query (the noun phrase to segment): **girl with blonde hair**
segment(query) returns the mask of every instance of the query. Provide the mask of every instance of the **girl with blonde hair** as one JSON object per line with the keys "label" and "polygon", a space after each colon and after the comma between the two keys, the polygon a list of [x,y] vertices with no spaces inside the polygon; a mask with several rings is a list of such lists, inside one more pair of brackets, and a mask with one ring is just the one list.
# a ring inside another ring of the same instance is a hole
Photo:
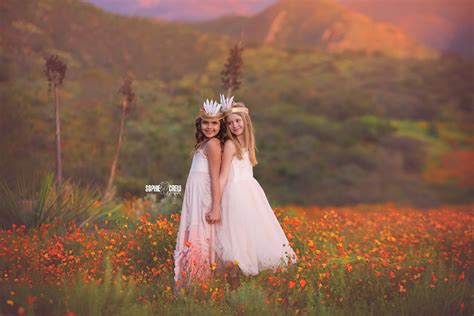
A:
{"label": "girl with blonde hair", "polygon": [[257,163],[255,151],[255,139],[253,127],[248,108],[241,102],[234,103],[233,98],[226,98],[221,94],[221,109],[224,115],[228,138],[225,142],[220,172],[220,186],[222,194],[221,215],[221,223],[217,225],[216,244],[216,250],[223,263],[232,262],[238,266],[244,275],[255,275],[266,269],[275,269],[296,262],[296,256],[287,239],[270,205],[262,188],[253,176],[253,168]]}

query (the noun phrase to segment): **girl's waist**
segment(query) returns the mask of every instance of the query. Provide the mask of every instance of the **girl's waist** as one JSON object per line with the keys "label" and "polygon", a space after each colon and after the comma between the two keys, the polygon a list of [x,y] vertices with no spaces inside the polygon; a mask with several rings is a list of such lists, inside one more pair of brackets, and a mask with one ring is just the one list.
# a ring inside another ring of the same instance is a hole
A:
{"label": "girl's waist", "polygon": [[208,171],[209,170],[190,170],[189,175],[189,176],[193,175],[200,176],[205,176],[210,177],[210,175]]}
{"label": "girl's waist", "polygon": [[195,172],[205,173],[209,174],[209,168],[207,164],[193,164],[190,169],[190,173]]}

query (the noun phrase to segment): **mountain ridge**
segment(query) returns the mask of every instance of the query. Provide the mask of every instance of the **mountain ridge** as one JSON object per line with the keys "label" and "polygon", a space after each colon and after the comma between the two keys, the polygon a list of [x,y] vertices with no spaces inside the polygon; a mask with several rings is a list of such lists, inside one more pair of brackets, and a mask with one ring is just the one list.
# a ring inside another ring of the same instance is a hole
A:
{"label": "mountain ridge", "polygon": [[391,24],[378,22],[367,16],[352,10],[348,7],[333,0],[320,0],[297,2],[286,0],[282,0],[253,17],[243,17],[229,16],[206,22],[192,23],[192,25],[203,31],[237,37],[243,32],[249,42],[263,43],[290,48],[315,48],[331,52],[356,51],[363,51],[367,53],[379,53],[402,58],[431,58],[438,55],[435,51],[418,42]]}
{"label": "mountain ridge", "polygon": [[[458,0],[454,1],[438,0],[413,0],[407,1],[385,0],[336,0],[337,2],[346,6],[357,12],[364,14],[379,22],[383,22],[392,24],[416,40],[433,49],[445,53],[453,53],[462,55],[466,57],[474,56],[474,20],[471,15],[474,10],[474,3],[470,0]],[[173,0],[147,1],[127,1],[113,2],[106,0],[81,0],[92,3],[107,10],[125,15],[143,16],[177,22],[184,21],[191,22],[217,20],[233,12],[246,17],[256,15],[277,1],[273,0],[260,0],[256,2],[247,2],[228,0],[209,0],[198,2],[191,0],[180,0],[178,4]],[[300,2],[304,0],[293,0]]]}
{"label": "mountain ridge", "polygon": [[441,0],[412,0],[408,2],[388,1],[381,2],[377,0],[339,0],[352,9],[372,17],[375,19],[393,24],[420,41],[433,48],[441,51],[454,52],[466,56],[474,56],[474,21],[473,17],[474,7],[474,3],[469,0],[458,0],[449,2]]}

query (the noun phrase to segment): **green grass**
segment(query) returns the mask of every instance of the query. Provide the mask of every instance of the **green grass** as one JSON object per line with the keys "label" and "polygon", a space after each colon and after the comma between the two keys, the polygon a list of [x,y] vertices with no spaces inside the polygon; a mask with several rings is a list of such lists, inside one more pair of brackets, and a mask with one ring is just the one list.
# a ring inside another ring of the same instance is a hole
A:
{"label": "green grass", "polygon": [[427,126],[428,126],[428,123],[424,121],[398,120],[391,120],[391,124],[396,130],[396,136],[405,136],[410,137],[423,142],[427,144],[429,149],[430,156],[437,156],[450,148],[450,145],[444,141],[439,137],[434,136],[429,134]]}

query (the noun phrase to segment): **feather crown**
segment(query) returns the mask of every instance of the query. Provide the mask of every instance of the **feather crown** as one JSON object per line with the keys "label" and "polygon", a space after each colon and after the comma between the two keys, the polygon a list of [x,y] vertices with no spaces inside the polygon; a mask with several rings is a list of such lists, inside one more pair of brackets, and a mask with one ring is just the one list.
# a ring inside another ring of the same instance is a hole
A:
{"label": "feather crown", "polygon": [[230,110],[233,104],[234,96],[230,97],[225,97],[225,95],[221,94],[220,93],[221,110],[222,112],[226,112],[226,111]]}
{"label": "feather crown", "polygon": [[234,96],[230,97],[226,97],[222,94],[220,94],[221,110],[224,114],[224,116],[231,115],[229,114],[236,113],[247,113],[248,115],[248,108],[244,106],[235,106],[239,104],[235,102],[234,101]]}
{"label": "feather crown", "polygon": [[210,100],[206,99],[206,101],[204,101],[200,111],[200,116],[202,119],[211,120],[220,120],[222,117],[222,113],[220,112],[221,108],[221,104],[220,104],[213,100]]}

